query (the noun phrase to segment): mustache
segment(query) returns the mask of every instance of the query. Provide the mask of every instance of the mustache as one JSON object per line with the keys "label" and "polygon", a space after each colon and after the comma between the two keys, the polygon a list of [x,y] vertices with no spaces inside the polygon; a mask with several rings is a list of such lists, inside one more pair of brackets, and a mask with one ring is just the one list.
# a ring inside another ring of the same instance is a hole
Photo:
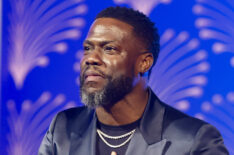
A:
{"label": "mustache", "polygon": [[97,67],[95,66],[89,66],[85,67],[81,73],[81,76],[80,74],[82,81],[83,81],[85,77],[85,73],[88,72],[86,71],[92,69],[93,70],[99,74],[104,78],[105,78],[109,77],[102,71]]}

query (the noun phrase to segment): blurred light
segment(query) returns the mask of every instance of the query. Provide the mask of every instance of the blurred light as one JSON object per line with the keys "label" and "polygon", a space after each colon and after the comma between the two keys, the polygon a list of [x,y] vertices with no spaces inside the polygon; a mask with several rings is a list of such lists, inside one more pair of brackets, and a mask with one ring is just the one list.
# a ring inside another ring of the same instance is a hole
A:
{"label": "blurred light", "polygon": [[221,104],[223,101],[223,97],[219,94],[215,94],[214,96],[213,94],[212,101],[213,103],[217,104]]}
{"label": "blurred light", "polygon": [[201,107],[203,111],[206,111],[207,112],[211,110],[211,106],[209,102],[203,102]]}

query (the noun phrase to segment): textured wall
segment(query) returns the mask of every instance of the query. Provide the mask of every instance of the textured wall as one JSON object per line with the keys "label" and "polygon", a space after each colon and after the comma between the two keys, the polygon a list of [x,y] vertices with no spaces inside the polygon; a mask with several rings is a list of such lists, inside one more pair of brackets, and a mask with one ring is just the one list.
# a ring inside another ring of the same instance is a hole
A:
{"label": "textured wall", "polygon": [[82,42],[95,15],[105,7],[118,4],[123,6],[132,7],[141,11],[148,15],[158,26],[161,37],[161,51],[158,62],[154,68],[149,84],[160,98],[167,103],[188,114],[210,122],[220,130],[230,151],[234,155],[234,73],[234,0],[228,0],[113,0],[8,0],[3,0],[2,9],[2,39],[1,64],[1,89],[0,119],[1,123],[0,138],[0,154],[13,155],[31,155],[36,153],[42,138],[52,118],[57,112],[70,107],[81,105],[79,97],[79,63],[82,56]]}

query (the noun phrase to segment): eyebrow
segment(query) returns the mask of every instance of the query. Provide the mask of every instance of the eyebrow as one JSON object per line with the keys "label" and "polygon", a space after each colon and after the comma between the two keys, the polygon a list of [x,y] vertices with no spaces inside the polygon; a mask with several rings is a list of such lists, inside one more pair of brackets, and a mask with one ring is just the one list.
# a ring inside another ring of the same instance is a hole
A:
{"label": "eyebrow", "polygon": [[88,44],[93,45],[93,43],[91,41],[87,40],[86,40],[82,43],[84,44]]}
{"label": "eyebrow", "polygon": [[[100,44],[98,45],[103,46],[110,43],[115,42],[114,40],[110,40],[108,41],[102,41],[98,43]],[[92,41],[86,40],[82,43],[84,44],[88,44],[93,46],[94,44]]]}

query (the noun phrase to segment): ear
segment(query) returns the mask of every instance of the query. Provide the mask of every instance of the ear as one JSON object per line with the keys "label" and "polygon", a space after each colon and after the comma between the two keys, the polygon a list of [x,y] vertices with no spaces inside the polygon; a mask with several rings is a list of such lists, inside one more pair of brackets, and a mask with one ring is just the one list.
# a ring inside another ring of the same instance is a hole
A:
{"label": "ear", "polygon": [[149,70],[152,66],[154,61],[153,54],[149,52],[148,52],[146,53],[145,53],[139,56],[138,67],[137,66],[138,73],[140,73],[142,75]]}

